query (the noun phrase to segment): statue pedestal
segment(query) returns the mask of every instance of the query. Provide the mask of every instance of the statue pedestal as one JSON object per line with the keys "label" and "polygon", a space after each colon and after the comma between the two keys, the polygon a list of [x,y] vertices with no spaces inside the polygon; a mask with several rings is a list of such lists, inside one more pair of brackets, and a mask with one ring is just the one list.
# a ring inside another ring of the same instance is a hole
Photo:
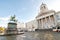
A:
{"label": "statue pedestal", "polygon": [[9,34],[13,34],[17,33],[17,23],[15,22],[11,22],[11,20],[8,24],[7,33]]}

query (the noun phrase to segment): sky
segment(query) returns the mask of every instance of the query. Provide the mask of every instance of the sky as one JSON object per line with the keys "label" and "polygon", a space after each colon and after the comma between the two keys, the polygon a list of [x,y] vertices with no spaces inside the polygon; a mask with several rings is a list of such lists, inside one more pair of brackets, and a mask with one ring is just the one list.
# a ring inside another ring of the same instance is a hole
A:
{"label": "sky", "polygon": [[60,0],[0,0],[0,26],[7,27],[7,23],[9,22],[9,19],[11,15],[14,16],[12,15],[16,15],[16,19],[20,22],[24,22],[25,23],[29,21],[36,19],[35,18],[38,14],[40,10],[40,6],[42,3],[42,2],[46,4],[49,10],[50,9],[51,10],[52,9],[56,11],[60,11]]}

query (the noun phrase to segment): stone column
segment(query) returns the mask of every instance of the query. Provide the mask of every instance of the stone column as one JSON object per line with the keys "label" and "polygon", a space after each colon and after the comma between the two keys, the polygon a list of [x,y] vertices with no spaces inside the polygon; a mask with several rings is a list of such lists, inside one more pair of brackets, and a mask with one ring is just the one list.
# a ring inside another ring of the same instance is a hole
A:
{"label": "stone column", "polygon": [[45,16],[45,28],[47,28],[47,20]]}
{"label": "stone column", "polygon": [[55,21],[54,16],[53,14],[53,27],[55,25]]}
{"label": "stone column", "polygon": [[56,19],[55,14],[53,15],[54,19],[54,24],[56,27],[57,22]]}
{"label": "stone column", "polygon": [[51,19],[49,15],[49,28],[51,28]]}
{"label": "stone column", "polygon": [[42,18],[40,21],[40,29],[42,29]]}
{"label": "stone column", "polygon": [[46,29],[50,28],[48,26],[48,17],[45,18],[46,22]]}
{"label": "stone column", "polygon": [[42,27],[43,30],[43,19],[41,19]]}
{"label": "stone column", "polygon": [[42,29],[42,22],[40,18],[40,29]]}
{"label": "stone column", "polygon": [[51,19],[49,15],[49,20],[51,23]]}
{"label": "stone column", "polygon": [[39,21],[39,30],[40,28],[40,24],[41,26],[40,22],[40,18]]}
{"label": "stone column", "polygon": [[50,27],[50,16],[48,16],[48,30]]}
{"label": "stone column", "polygon": [[45,23],[47,21],[45,16]]}
{"label": "stone column", "polygon": [[43,27],[45,30],[45,18],[43,18]]}
{"label": "stone column", "polygon": [[37,29],[39,29],[39,20],[37,20]]}

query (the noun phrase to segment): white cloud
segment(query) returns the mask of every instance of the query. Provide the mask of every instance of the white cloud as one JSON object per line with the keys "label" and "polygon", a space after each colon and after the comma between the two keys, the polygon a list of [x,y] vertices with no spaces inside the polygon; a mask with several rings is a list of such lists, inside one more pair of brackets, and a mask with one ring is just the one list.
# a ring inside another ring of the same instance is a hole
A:
{"label": "white cloud", "polygon": [[0,16],[0,20],[5,20],[3,21],[8,20],[9,20],[9,17],[3,17],[5,18],[1,17]]}
{"label": "white cloud", "polygon": [[5,27],[6,29],[7,25],[8,21],[9,21],[9,17],[0,17],[0,26]]}

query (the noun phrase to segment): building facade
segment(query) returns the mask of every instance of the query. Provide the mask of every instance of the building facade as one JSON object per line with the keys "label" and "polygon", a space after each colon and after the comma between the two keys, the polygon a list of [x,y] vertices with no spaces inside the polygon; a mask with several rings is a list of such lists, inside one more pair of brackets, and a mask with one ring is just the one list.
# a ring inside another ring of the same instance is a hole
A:
{"label": "building facade", "polygon": [[[58,22],[58,20],[60,22],[60,12],[59,11],[58,12],[56,12],[54,10],[49,10],[46,4],[43,4],[43,2],[40,7],[40,11],[36,17],[36,20],[38,22],[38,26],[37,25],[38,29],[49,29],[56,26]],[[57,16],[58,16],[58,19],[57,19]],[[59,20],[58,19],[59,19]]]}
{"label": "building facade", "polygon": [[60,25],[60,11],[56,12],[54,11],[56,10],[49,10],[46,4],[42,3],[40,6],[40,11],[36,17],[34,18],[36,19],[26,23],[26,28],[30,31],[32,31],[36,29],[50,29],[57,26],[58,25]]}
{"label": "building facade", "polygon": [[18,22],[17,23],[17,30],[19,31],[24,30],[24,23]]}
{"label": "building facade", "polygon": [[26,29],[29,31],[35,31],[36,28],[37,30],[37,21],[36,20],[32,20],[32,21],[26,23],[25,26],[26,24]]}

